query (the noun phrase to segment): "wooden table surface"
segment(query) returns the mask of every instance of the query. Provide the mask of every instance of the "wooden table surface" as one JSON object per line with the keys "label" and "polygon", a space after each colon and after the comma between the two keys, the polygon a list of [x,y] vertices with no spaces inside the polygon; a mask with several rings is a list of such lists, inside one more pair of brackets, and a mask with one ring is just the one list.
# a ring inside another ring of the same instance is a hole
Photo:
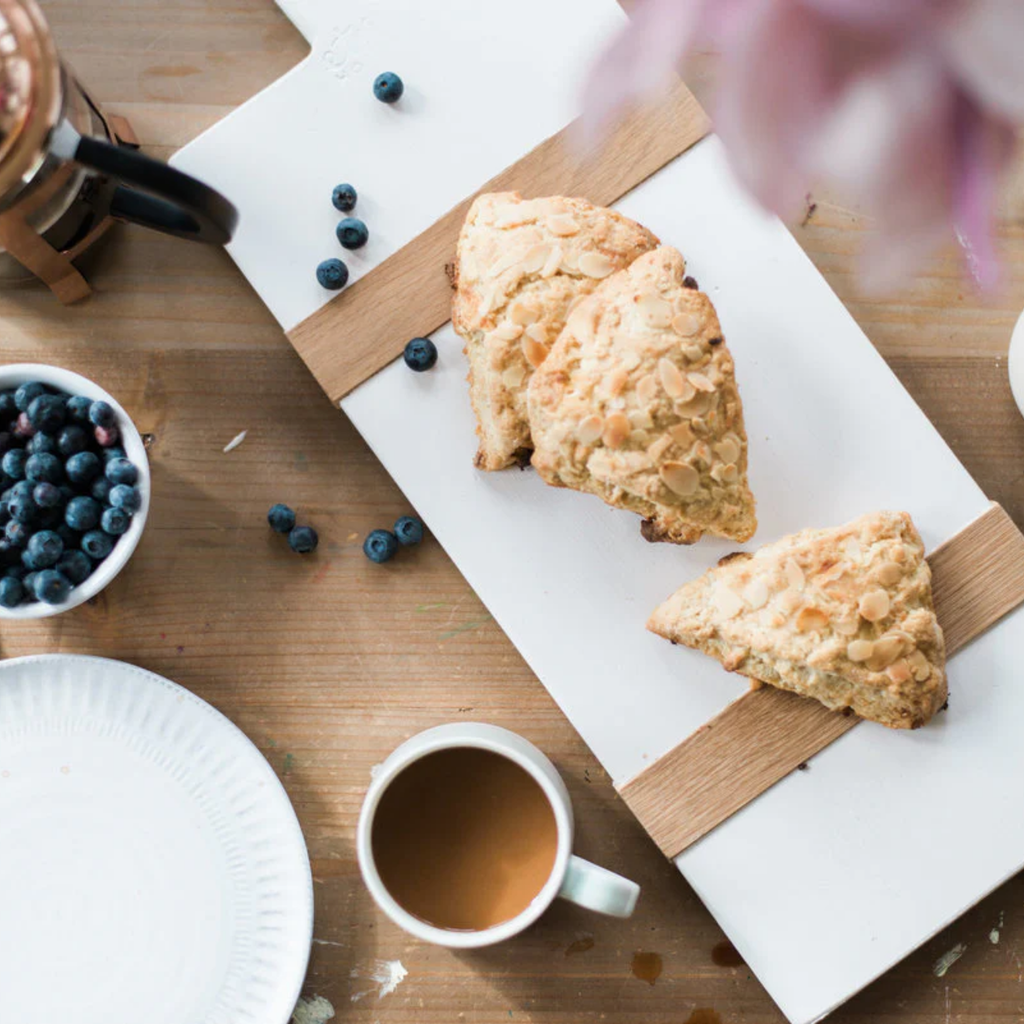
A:
{"label": "wooden table surface", "polygon": [[[371,566],[359,549],[365,533],[411,509],[345,417],[330,406],[254,293],[224,252],[118,227],[105,247],[82,264],[97,294],[81,306],[63,309],[38,285],[0,292],[3,359],[48,361],[80,371],[112,390],[151,439],[154,497],[148,528],[129,567],[95,602],[53,619],[3,628],[3,656],[59,651],[126,659],[177,680],[222,710],[254,740],[278,772],[298,812],[312,858],[316,897],[315,943],[304,995],[324,997],[341,1020],[411,1024],[499,1022],[685,1024],[782,1021],[779,1011],[745,966],[717,966],[712,952],[724,937],[699,900],[633,821],[598,764],[438,545],[431,540],[390,566]],[[548,752],[564,774],[578,811],[578,852],[636,878],[645,892],[634,919],[621,923],[558,904],[527,934],[496,948],[467,955],[412,942],[377,913],[358,876],[353,850],[354,823],[371,768],[405,737],[425,727],[461,718],[494,722],[520,731]],[[907,291],[883,301],[858,294],[853,267],[870,222],[822,194],[793,229],[806,250],[980,485],[1024,526],[1024,429],[1007,384],[1006,353],[1013,321],[1024,304],[1024,206],[1015,192],[1008,198],[1000,226],[1008,275],[998,294],[979,297],[963,279],[951,253],[935,258]],[[147,151],[165,157],[301,59],[307,48],[271,0],[65,0],[43,3],[61,47],[101,104],[130,118]],[[1024,880],[1019,875],[840,1010],[835,1022],[1024,1020]],[[284,500],[319,529],[322,546],[313,558],[294,557],[264,525],[268,505]],[[381,1000],[372,979],[378,960],[401,960],[409,977]],[[933,974],[934,960],[959,942],[967,949],[943,978]],[[662,968],[653,985],[637,975],[637,952]],[[704,64],[691,83],[705,97],[712,67]],[[243,429],[248,439],[228,455],[221,448]]]}

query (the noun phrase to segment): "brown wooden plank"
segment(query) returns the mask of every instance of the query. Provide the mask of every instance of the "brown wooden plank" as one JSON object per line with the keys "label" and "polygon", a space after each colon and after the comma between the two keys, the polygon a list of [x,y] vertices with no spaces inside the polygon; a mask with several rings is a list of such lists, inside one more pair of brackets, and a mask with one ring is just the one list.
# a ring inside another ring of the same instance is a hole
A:
{"label": "brown wooden plank", "polygon": [[[623,798],[665,855],[673,858],[861,721],[854,716],[829,711],[818,702],[769,687],[749,691],[634,778],[618,787]],[[950,656],[1024,601],[1024,536],[1001,507],[994,503],[982,516],[934,550],[928,559],[933,572],[933,589],[937,613],[945,634]]]}
{"label": "brown wooden plank", "polygon": [[[431,333],[450,319],[451,289],[444,267],[454,256],[458,233],[472,199],[472,195],[368,274],[287,333],[289,339],[330,398],[336,402],[398,356],[409,338]],[[678,80],[657,104],[632,112],[598,150],[585,156],[574,138],[575,124],[554,135],[484,185],[479,192],[518,190],[528,197],[559,194],[584,196],[598,205],[610,205],[703,137],[709,129],[709,119],[687,88]]]}

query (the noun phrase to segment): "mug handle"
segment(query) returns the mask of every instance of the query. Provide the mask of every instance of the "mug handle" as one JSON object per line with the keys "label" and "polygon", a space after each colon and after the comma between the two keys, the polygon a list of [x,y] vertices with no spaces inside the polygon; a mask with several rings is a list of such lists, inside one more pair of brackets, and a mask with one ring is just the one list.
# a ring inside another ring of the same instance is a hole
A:
{"label": "mug handle", "polygon": [[135,151],[78,133],[68,122],[64,120],[51,135],[51,150],[54,154],[120,181],[111,198],[110,214],[117,219],[128,221],[175,236],[217,245],[226,245],[231,239],[238,221],[238,212],[231,202],[213,188],[178,170]]}
{"label": "mug handle", "polygon": [[566,873],[559,891],[558,896],[585,908],[614,917],[626,918],[632,916],[641,890],[639,885],[632,881],[575,855],[570,855]]}

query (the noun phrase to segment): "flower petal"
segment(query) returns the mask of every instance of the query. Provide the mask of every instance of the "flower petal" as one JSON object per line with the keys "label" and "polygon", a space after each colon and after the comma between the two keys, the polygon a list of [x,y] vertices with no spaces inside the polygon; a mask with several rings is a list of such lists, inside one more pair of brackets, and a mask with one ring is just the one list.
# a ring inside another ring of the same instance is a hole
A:
{"label": "flower petal", "polygon": [[943,0],[800,0],[807,8],[848,26],[879,32],[887,32],[895,29],[904,30],[916,27],[921,28],[926,19],[943,5]]}

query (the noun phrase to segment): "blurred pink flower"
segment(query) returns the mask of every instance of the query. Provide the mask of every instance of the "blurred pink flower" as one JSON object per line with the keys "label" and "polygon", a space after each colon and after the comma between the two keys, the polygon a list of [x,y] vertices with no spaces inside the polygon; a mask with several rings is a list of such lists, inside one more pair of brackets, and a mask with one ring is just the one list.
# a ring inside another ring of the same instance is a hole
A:
{"label": "blurred pink flower", "polygon": [[1024,122],[1024,0],[641,0],[628,25],[597,63],[587,89],[590,124],[603,124],[624,104],[656,92],[695,48],[712,48],[725,60],[713,117],[739,176],[761,202],[782,215],[793,213],[815,180],[829,175],[851,188],[877,218],[880,229],[864,258],[866,283],[876,286],[898,280],[953,229],[980,284],[992,286],[998,271],[992,224],[999,178],[1012,156],[1015,125]]}

